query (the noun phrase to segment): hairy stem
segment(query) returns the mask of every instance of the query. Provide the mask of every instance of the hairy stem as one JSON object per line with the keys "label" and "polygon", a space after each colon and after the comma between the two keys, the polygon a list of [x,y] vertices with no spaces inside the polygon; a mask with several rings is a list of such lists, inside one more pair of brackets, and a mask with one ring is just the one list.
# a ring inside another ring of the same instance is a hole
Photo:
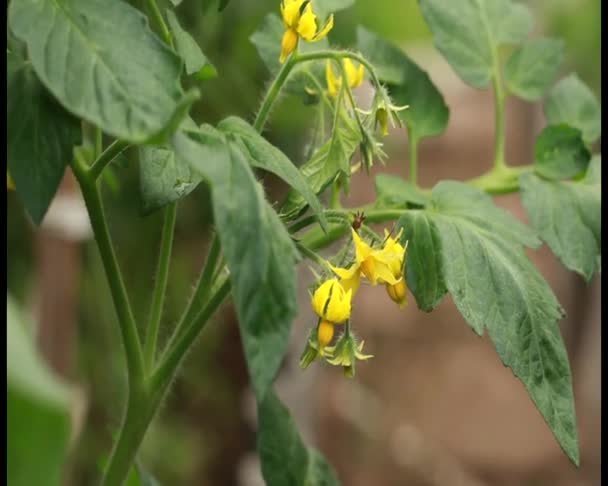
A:
{"label": "hairy stem", "polygon": [[294,52],[286,61],[282,66],[276,77],[272,83],[263,100],[254,122],[253,126],[258,132],[262,131],[272,108],[283,86],[293,67],[296,65],[298,58]]}
{"label": "hairy stem", "polygon": [[495,110],[495,145],[494,168],[498,169],[506,167],[505,150],[505,105],[506,95],[503,88],[500,71],[500,67],[497,53],[493,51],[493,87]]}
{"label": "hairy stem", "polygon": [[130,387],[138,383],[143,379],[144,371],[144,363],[142,350],[135,320],[131,308],[118,263],[115,255],[106,220],[100,193],[95,179],[77,151],[76,156],[72,162],[72,168],[81,188],[97,244],[110,288],[111,293],[118,317],[123,345],[125,350]]}
{"label": "hairy stem", "polygon": [[165,22],[161,12],[155,0],[146,0],[146,3],[150,12],[152,18],[157,27],[160,31],[164,41],[169,45],[173,47],[172,35]]}
{"label": "hairy stem", "polygon": [[177,202],[172,202],[164,208],[164,221],[163,226],[157,276],[153,294],[151,309],[150,321],[147,328],[147,333],[144,350],[146,369],[150,369],[153,365],[156,352],[158,336],[168,278],[177,210]]}
{"label": "hairy stem", "polygon": [[105,168],[121,153],[129,147],[129,143],[122,140],[116,140],[102,152],[97,159],[88,170],[90,176],[93,180],[97,180]]}

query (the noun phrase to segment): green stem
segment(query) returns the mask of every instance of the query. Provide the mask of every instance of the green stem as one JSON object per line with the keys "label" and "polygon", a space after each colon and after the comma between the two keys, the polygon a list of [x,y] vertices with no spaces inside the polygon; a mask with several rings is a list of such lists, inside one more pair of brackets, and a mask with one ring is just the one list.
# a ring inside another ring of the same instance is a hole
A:
{"label": "green stem", "polygon": [[89,173],[92,180],[97,180],[105,168],[121,153],[127,148],[129,147],[129,143],[122,140],[116,140],[102,152],[97,159],[88,170]]}
{"label": "green stem", "polygon": [[144,350],[146,369],[151,369],[155,357],[159,330],[168,279],[173,240],[177,211],[177,202],[172,202],[164,208],[164,219],[161,242],[157,276],[153,294],[150,321],[147,329],[147,333]]}
{"label": "green stem", "polygon": [[87,168],[86,163],[76,150],[72,165],[73,171],[79,183],[89,215],[94,234],[101,257],[118,317],[123,345],[125,350],[130,388],[143,380],[144,370],[144,360],[136,324],[131,308],[111,241],[100,193],[91,170]]}
{"label": "green stem", "polygon": [[506,167],[505,152],[505,102],[506,96],[502,84],[500,73],[500,69],[497,52],[493,52],[494,63],[493,86],[495,109],[495,145],[494,168],[498,169]]}
{"label": "green stem", "polygon": [[114,486],[121,485],[128,474],[132,464],[134,462],[137,451],[145,435],[145,433],[158,407],[160,399],[151,400],[143,395],[136,397],[130,395],[125,416],[117,440],[110,456],[109,462],[100,486]]}
{"label": "green stem", "polygon": [[166,24],[158,6],[155,0],[147,0],[146,2],[151,15],[153,20],[157,26],[160,31],[164,41],[173,48],[173,42],[171,33]]}
{"label": "green stem", "polygon": [[96,127],[95,132],[95,158],[99,158],[101,155],[103,151],[103,133],[101,129]]}
{"label": "green stem", "polygon": [[263,100],[253,125],[258,132],[262,131],[272,108],[284,84],[292,69],[299,60],[299,59],[294,52],[286,61],[281,68],[266,94]]}
{"label": "green stem", "polygon": [[408,127],[408,138],[409,160],[410,165],[409,176],[409,180],[414,186],[418,185],[417,179],[418,167],[418,138],[415,134],[414,130]]}
{"label": "green stem", "polygon": [[184,329],[188,327],[199,311],[204,306],[213,282],[213,278],[216,272],[221,251],[221,246],[219,241],[219,237],[215,234],[212,240],[210,249],[205,264],[203,271],[201,273],[193,295],[190,301],[168,343],[165,349],[169,349],[174,341],[182,334]]}
{"label": "green stem", "polygon": [[219,284],[217,289],[211,296],[206,306],[200,310],[196,317],[177,338],[175,343],[168,349],[150,380],[150,390],[156,390],[161,389],[167,386],[172,379],[181,361],[196,338],[214,313],[228,295],[231,289],[230,279],[226,276],[223,281]]}

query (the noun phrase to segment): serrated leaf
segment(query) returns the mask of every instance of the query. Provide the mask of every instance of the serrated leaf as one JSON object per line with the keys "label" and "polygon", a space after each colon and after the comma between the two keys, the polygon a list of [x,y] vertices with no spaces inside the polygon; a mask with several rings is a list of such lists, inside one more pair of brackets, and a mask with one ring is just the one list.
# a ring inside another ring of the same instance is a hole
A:
{"label": "serrated leaf", "polygon": [[135,143],[142,143],[164,135],[168,127],[176,128],[192,101],[195,93],[184,95],[179,83],[181,68],[181,60],[151,32],[145,15],[121,0],[12,0],[8,8],[9,26],[16,36],[26,43],[33,68],[40,79],[67,110],[99,127],[108,134]]}
{"label": "serrated leaf", "polygon": [[33,70],[31,64],[13,53],[7,53],[7,150],[8,168],[15,183],[17,193],[28,213],[37,225],[41,222],[55,194],[63,176],[66,167],[71,160],[73,147],[81,142],[80,123],[63,109],[50,95],[41,84]]}
{"label": "serrated leaf", "polygon": [[447,2],[443,0],[420,0],[421,11],[432,32],[434,44],[459,76],[467,83],[474,87],[481,88],[487,87],[494,74],[498,62],[497,55],[498,47],[505,44],[517,44],[526,37],[532,26],[532,18],[530,12],[524,5],[507,0],[451,0]]}
{"label": "serrated leaf", "polygon": [[[362,140],[360,131],[351,119],[345,115],[339,117],[339,121],[332,134],[331,138],[317,149],[310,160],[301,166],[300,170],[316,194],[320,194],[327,186],[333,182],[338,174],[343,174],[350,179],[350,160]],[[297,216],[306,206],[306,202],[299,193],[290,190],[284,204],[281,209],[281,214],[290,219]]]}
{"label": "serrated leaf", "polygon": [[181,27],[175,13],[171,10],[167,8],[167,20],[174,38],[175,45],[177,52],[184,60],[186,73],[189,75],[194,75],[201,80],[210,79],[217,76],[217,72],[214,66],[209,61],[191,35]]}
{"label": "serrated leaf", "polygon": [[262,187],[256,180],[239,145],[234,142],[228,142],[222,133],[208,126],[203,126],[199,132],[178,132],[172,140],[177,156],[187,161],[210,185],[214,219],[225,259],[228,265],[243,344],[253,387],[259,401],[263,399],[282,361],[286,351],[292,322],[297,310],[295,284],[295,246],[276,213],[264,198]]}
{"label": "serrated leaf", "polygon": [[520,179],[522,201],[531,224],[538,232],[565,267],[580,274],[589,282],[595,272],[600,272],[601,242],[601,181],[593,174],[600,165],[599,159],[596,158],[589,168],[587,178],[580,182],[564,181],[547,181],[533,174],[523,174]]}
{"label": "serrated leaf", "polygon": [[218,124],[218,130],[234,135],[243,145],[245,155],[253,166],[273,173],[283,180],[299,193],[317,216],[322,227],[326,228],[327,222],[323,213],[323,209],[315,193],[304,176],[282,152],[262,137],[250,124],[238,117],[229,117]]}
{"label": "serrated leaf", "polygon": [[556,124],[565,123],[581,130],[585,142],[590,144],[596,141],[601,133],[601,110],[599,102],[594,94],[580,79],[576,74],[571,74],[558,82],[550,92],[544,104],[544,114],[549,124]]}
{"label": "serrated leaf", "polygon": [[580,174],[587,168],[590,158],[590,154],[583,141],[581,131],[565,124],[559,125],[550,125],[543,130],[537,139],[535,145],[535,157],[534,168],[537,173],[548,179],[568,179]]}
{"label": "serrated leaf", "polygon": [[564,42],[558,39],[542,38],[536,38],[526,43],[513,52],[506,64],[504,71],[505,81],[509,91],[523,99],[533,101],[540,99],[553,81],[556,76],[564,54]]}
{"label": "serrated leaf", "polygon": [[[282,66],[279,61],[282,39],[285,29],[284,25],[278,15],[272,13],[265,16],[261,25],[255,33],[251,35],[250,40],[255,46],[260,57],[272,75],[276,75]],[[319,79],[325,79],[325,65],[324,61],[302,63],[293,69],[284,87],[285,92],[311,99],[305,88],[310,87],[314,89],[314,85],[309,78],[309,73]],[[326,49],[330,46],[326,38],[313,43],[308,43],[302,40],[298,43],[298,52],[303,53]]]}
{"label": "serrated leaf", "polygon": [[[476,333],[481,334],[487,330],[501,359],[525,385],[530,396],[564,451],[575,464],[580,463],[571,377],[567,354],[560,334],[558,322],[563,316],[563,311],[551,289],[526,256],[523,246],[538,246],[536,234],[505,211],[494,206],[490,197],[464,184],[448,181],[437,184],[433,190],[432,203],[428,210],[422,211],[439,236],[443,280],[457,307]],[[408,248],[408,256],[417,246],[415,235]]]}
{"label": "serrated leaf", "polygon": [[414,132],[417,138],[440,135],[445,130],[449,117],[449,110],[441,94],[433,83],[428,74],[416,64],[399,48],[387,42],[377,35],[359,26],[357,31],[358,47],[361,51],[372,63],[377,70],[380,81],[387,83],[389,93],[394,102],[398,105],[408,105],[409,108],[398,112],[398,116],[404,121],[410,133]]}
{"label": "serrated leaf", "polygon": [[27,332],[22,313],[13,299],[7,294],[7,484],[14,486],[29,486],[37,484],[56,486],[61,484],[63,467],[67,457],[67,448],[70,430],[69,401],[69,390],[48,368],[36,351],[33,341]]}
{"label": "serrated leaf", "polygon": [[408,241],[407,257],[405,267],[407,286],[415,297],[418,308],[426,312],[432,311],[441,301],[447,291],[443,277],[443,273],[441,257],[441,242],[436,229],[431,220],[424,211],[408,211],[397,221],[397,229],[404,228],[403,238]]}
{"label": "serrated leaf", "polygon": [[258,436],[258,448],[263,476],[268,486],[339,486],[335,471],[315,449],[306,447],[299,435],[297,428],[287,409],[271,390],[263,401],[258,404],[259,431]]}
{"label": "serrated leaf", "polygon": [[428,204],[429,200],[414,184],[400,177],[384,174],[378,174],[375,179],[375,184],[377,196],[375,207],[382,207],[405,208],[410,203],[419,206],[424,206]]}

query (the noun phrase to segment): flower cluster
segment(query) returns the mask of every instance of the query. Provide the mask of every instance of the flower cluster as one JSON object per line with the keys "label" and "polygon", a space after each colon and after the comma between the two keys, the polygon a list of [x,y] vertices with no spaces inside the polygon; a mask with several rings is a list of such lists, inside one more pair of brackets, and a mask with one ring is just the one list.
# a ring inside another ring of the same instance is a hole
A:
{"label": "flower cluster", "polygon": [[[399,241],[402,235],[402,229],[394,239],[385,229],[385,238],[381,248],[374,248],[362,239],[355,229],[351,229],[355,250],[354,262],[347,268],[336,267],[330,264],[327,265],[336,276],[325,280],[315,291],[312,296],[312,307],[319,317],[316,332],[311,332],[301,359],[300,364],[304,369],[318,357],[323,357],[330,364],[343,367],[345,375],[349,377],[354,376],[354,364],[357,359],[366,360],[373,356],[362,354],[363,342],[358,343],[350,328],[351,302],[363,278],[372,285],[384,285],[390,298],[401,307],[406,306],[406,285],[403,271],[405,263],[407,244],[403,247]],[[336,326],[344,327],[344,331],[333,346],[329,346],[334,337]]]}
{"label": "flower cluster", "polygon": [[319,32],[317,29],[317,20],[316,16],[312,10],[310,0],[284,0],[281,4],[281,12],[284,25],[286,29],[282,39],[280,59],[280,63],[284,63],[288,56],[296,50],[300,37],[309,42],[315,42],[324,38],[333,26],[333,15],[330,16],[325,25]]}

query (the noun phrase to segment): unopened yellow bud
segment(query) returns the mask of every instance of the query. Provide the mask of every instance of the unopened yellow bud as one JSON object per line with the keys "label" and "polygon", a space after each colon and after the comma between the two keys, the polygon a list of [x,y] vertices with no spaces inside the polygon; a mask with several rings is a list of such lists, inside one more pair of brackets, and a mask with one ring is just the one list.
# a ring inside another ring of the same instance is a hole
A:
{"label": "unopened yellow bud", "polygon": [[407,303],[407,289],[405,279],[401,278],[397,283],[393,285],[387,284],[386,286],[387,292],[392,300],[397,303],[400,307],[404,307]]}
{"label": "unopened yellow bud", "polygon": [[281,51],[280,58],[280,62],[283,63],[292,52],[296,49],[298,42],[299,38],[297,32],[292,29],[287,29],[284,34],[282,38]]}
{"label": "unopened yellow bud", "polygon": [[331,341],[334,335],[334,325],[332,322],[325,320],[320,320],[317,331],[317,337],[319,348],[319,354],[324,355],[324,349]]}

